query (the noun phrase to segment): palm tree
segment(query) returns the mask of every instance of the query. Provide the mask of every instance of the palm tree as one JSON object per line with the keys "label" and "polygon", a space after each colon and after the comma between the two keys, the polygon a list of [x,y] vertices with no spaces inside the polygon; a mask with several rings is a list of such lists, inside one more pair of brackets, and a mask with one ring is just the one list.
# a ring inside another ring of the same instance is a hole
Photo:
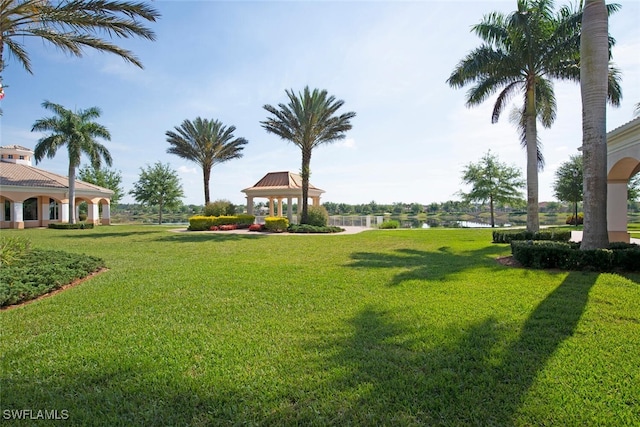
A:
{"label": "palm tree", "polygon": [[608,21],[607,10],[604,0],[586,0],[581,24],[583,29],[580,48],[582,60],[581,65],[581,88],[583,112],[583,118],[584,206],[584,230],[581,249],[605,248],[608,244],[607,219],[607,156],[606,133],[606,108],[609,53],[608,46]]}
{"label": "palm tree", "polygon": [[91,120],[100,116],[101,112],[99,108],[95,107],[75,112],[66,109],[60,105],[44,100],[42,107],[55,113],[56,116],[37,120],[32,127],[32,131],[48,131],[52,133],[40,139],[34,148],[34,156],[37,163],[45,157],[53,158],[60,147],[66,145],[69,158],[68,178],[69,182],[69,223],[75,223],[75,178],[76,170],[80,163],[82,154],[87,155],[95,169],[100,167],[103,158],[107,165],[111,166],[112,160],[110,153],[105,146],[96,141],[96,137],[110,140],[110,132],[103,126]]}
{"label": "palm tree", "polygon": [[[469,53],[456,67],[447,81],[451,87],[462,87],[468,84],[474,84],[468,92],[467,106],[479,105],[493,94],[499,91],[492,113],[492,123],[496,123],[513,95],[522,92],[524,96],[518,123],[521,133],[521,141],[527,152],[527,231],[539,231],[538,200],[538,171],[543,163],[537,131],[537,120],[545,127],[550,127],[555,120],[556,108],[552,79],[580,80],[580,56],[579,45],[581,12],[564,7],[554,14],[552,0],[518,0],[516,11],[506,17],[497,11],[485,16],[481,22],[473,27],[474,31],[485,43]],[[609,81],[609,94],[611,103],[618,106],[621,95],[618,70],[611,69]],[[617,10],[617,5],[609,7],[610,12]]]}
{"label": "palm tree", "polygon": [[142,64],[133,53],[116,45],[101,36],[106,33],[109,37],[128,38],[134,36],[139,36],[149,40],[155,40],[155,34],[139,21],[144,20],[154,23],[160,16],[159,12],[145,3],[119,0],[64,0],[60,1],[42,0],[0,0],[0,84],[4,63],[3,55],[5,44],[9,51],[23,66],[29,73],[33,72],[28,54],[23,45],[25,38],[36,37],[47,41],[64,52],[81,57],[86,47],[115,54],[141,68]]}
{"label": "palm tree", "polygon": [[194,121],[184,120],[180,127],[175,127],[175,131],[166,131],[167,141],[171,146],[166,153],[175,154],[182,158],[192,161],[200,165],[203,170],[205,205],[210,202],[209,184],[212,167],[217,164],[241,157],[244,146],[248,141],[243,138],[234,138],[233,132],[237,129],[233,126],[226,128],[219,120],[210,120],[197,117]]}
{"label": "palm tree", "polygon": [[273,115],[261,123],[264,129],[281,137],[297,145],[302,150],[302,165],[301,169],[302,185],[302,204],[301,223],[307,223],[308,213],[308,190],[310,174],[310,163],[312,150],[321,144],[334,142],[345,138],[345,133],[352,128],[350,121],[357,113],[350,112],[335,116],[336,112],[345,102],[341,100],[336,100],[334,96],[329,96],[326,90],[313,89],[312,93],[307,85],[301,93],[296,94],[291,90],[285,90],[290,102],[286,105],[278,103],[278,108],[268,105],[264,105],[264,109]]}

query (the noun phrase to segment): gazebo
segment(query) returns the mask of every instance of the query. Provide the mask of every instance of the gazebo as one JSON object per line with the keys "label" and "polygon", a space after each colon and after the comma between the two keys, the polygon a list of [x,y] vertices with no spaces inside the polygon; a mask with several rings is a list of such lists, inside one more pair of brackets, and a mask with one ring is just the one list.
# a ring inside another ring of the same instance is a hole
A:
{"label": "gazebo", "polygon": [[[275,216],[276,212],[274,204],[277,200],[277,216],[283,216],[283,200],[287,199],[287,217],[290,223],[293,222],[292,200],[296,197],[298,206],[302,206],[302,179],[300,175],[290,172],[272,172],[268,173],[253,186],[241,191],[246,194],[247,204],[247,213],[254,214],[253,203],[254,198],[267,198],[269,201],[269,216]],[[312,206],[319,206],[321,194],[325,192],[309,183],[308,196],[312,201]]]}
{"label": "gazebo", "polygon": [[640,172],[640,116],[633,120],[607,133],[607,163],[608,171],[607,180],[608,184],[607,193],[607,228],[610,242],[617,241],[630,242],[630,236],[627,230],[627,186],[630,179],[636,174]]}
{"label": "gazebo", "polygon": [[[0,228],[12,228],[19,229],[33,227],[45,227],[50,223],[69,223],[69,208],[68,177],[49,172],[32,166],[33,150],[18,145],[0,146]],[[78,180],[75,184],[75,201],[85,201],[88,206],[87,222],[95,224],[101,223],[106,225],[110,224],[110,201],[114,191]],[[79,216],[78,203],[76,203],[76,220]],[[102,205],[102,218],[100,218],[99,206]]]}

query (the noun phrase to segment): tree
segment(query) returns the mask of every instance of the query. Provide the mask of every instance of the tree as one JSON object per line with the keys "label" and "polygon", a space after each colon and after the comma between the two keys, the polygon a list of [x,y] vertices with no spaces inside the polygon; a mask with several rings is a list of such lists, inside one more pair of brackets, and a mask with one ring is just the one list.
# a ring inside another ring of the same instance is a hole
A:
{"label": "tree", "polygon": [[[516,11],[507,16],[496,11],[486,16],[472,29],[485,43],[469,53],[456,67],[447,81],[450,86],[459,88],[473,83],[467,95],[467,107],[478,105],[500,90],[493,108],[492,123],[496,123],[513,95],[519,92],[524,94],[518,123],[521,131],[521,141],[527,152],[527,231],[539,231],[538,182],[538,170],[543,165],[537,130],[537,119],[545,127],[550,127],[555,120],[556,108],[552,79],[565,79],[576,81],[580,79],[579,63],[580,59],[579,41],[581,12],[564,7],[554,14],[552,0],[518,0]],[[619,104],[620,96],[619,75],[616,69],[611,69],[609,93],[612,104]],[[618,9],[614,4],[609,10],[613,11]]]}
{"label": "tree", "polygon": [[583,159],[581,155],[570,156],[570,161],[562,163],[555,173],[556,178],[553,185],[554,191],[554,195],[559,201],[570,202],[574,204],[574,215],[575,225],[578,226],[578,202],[583,201]]}
{"label": "tree", "polygon": [[260,123],[267,132],[276,134],[282,139],[292,142],[301,149],[302,155],[301,177],[302,181],[302,202],[301,223],[306,224],[308,220],[308,191],[310,175],[310,162],[313,149],[322,144],[334,142],[345,138],[345,133],[353,128],[350,121],[357,113],[349,112],[336,116],[337,111],[345,104],[343,100],[336,100],[334,96],[329,96],[326,90],[315,89],[311,92],[308,86],[300,93],[296,94],[291,90],[285,91],[289,99],[289,104],[278,104],[278,108],[267,104],[262,107],[272,115]]}
{"label": "tree", "polygon": [[79,169],[78,174],[78,178],[83,181],[97,185],[112,190],[114,193],[111,199],[111,205],[117,205],[122,198],[124,190],[121,186],[122,184],[122,175],[120,171],[97,167],[91,165],[89,166],[85,166]]}
{"label": "tree", "polygon": [[581,250],[604,248],[608,247],[607,214],[606,210],[607,200],[607,157],[606,134],[606,111],[609,53],[608,42],[608,19],[607,10],[604,0],[586,0],[582,21],[583,30],[580,47],[582,60],[580,65],[583,127],[583,142],[582,147],[584,167],[584,227]]}
{"label": "tree", "polygon": [[155,40],[155,34],[141,23],[141,19],[154,23],[160,16],[159,12],[145,3],[115,0],[0,0],[0,84],[4,63],[4,46],[21,63],[27,72],[33,73],[29,56],[23,44],[24,40],[29,37],[37,37],[50,43],[64,52],[81,57],[86,47],[115,54],[142,69],[142,64],[133,53],[114,44],[101,36],[106,33],[109,37],[127,38],[138,36],[150,40]]}
{"label": "tree", "polygon": [[37,163],[45,157],[53,158],[60,147],[66,145],[69,159],[68,175],[69,187],[69,222],[75,224],[75,180],[76,170],[80,163],[82,154],[86,154],[95,168],[100,168],[102,159],[111,167],[112,161],[111,156],[107,148],[96,140],[97,137],[110,141],[110,134],[106,127],[91,120],[100,117],[101,111],[97,106],[75,112],[66,109],[60,105],[44,100],[42,107],[55,113],[56,116],[37,120],[32,127],[32,131],[48,131],[52,133],[40,139],[34,148],[34,156]]}
{"label": "tree", "polygon": [[489,202],[491,221],[491,227],[495,227],[494,208],[494,203],[503,203],[507,204],[518,200],[521,196],[519,189],[524,187],[525,184],[521,177],[521,173],[519,169],[500,162],[497,156],[492,154],[490,149],[482,158],[479,162],[466,165],[463,171],[463,183],[472,185],[472,189],[469,193],[459,192],[466,203],[477,202],[484,203]]}
{"label": "tree", "polygon": [[184,196],[183,189],[178,176],[176,172],[170,168],[170,164],[164,164],[157,162],[152,166],[147,165],[146,169],[142,168],[139,179],[134,185],[134,188],[129,192],[137,202],[150,207],[154,206],[158,206],[158,222],[162,225],[162,211],[164,207],[171,208],[176,207],[180,205],[180,199]]}
{"label": "tree", "polygon": [[175,131],[166,131],[167,141],[171,146],[166,153],[175,154],[182,158],[195,162],[203,169],[205,205],[209,204],[210,198],[209,184],[212,166],[223,162],[242,157],[242,151],[247,143],[245,138],[234,138],[235,127],[231,126],[227,129],[220,121],[204,119],[197,117],[194,121],[184,120],[180,127],[175,127]]}

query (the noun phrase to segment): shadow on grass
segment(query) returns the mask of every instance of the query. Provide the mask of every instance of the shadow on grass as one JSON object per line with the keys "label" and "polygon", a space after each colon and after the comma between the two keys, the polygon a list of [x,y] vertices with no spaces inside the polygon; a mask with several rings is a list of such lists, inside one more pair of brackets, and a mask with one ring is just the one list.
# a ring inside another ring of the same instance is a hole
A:
{"label": "shadow on grass", "polygon": [[354,268],[402,268],[406,270],[395,275],[389,285],[396,286],[407,280],[445,280],[448,274],[460,272],[472,266],[476,266],[485,263],[496,268],[500,268],[492,257],[504,252],[504,247],[493,245],[474,251],[453,253],[449,247],[443,246],[434,251],[427,251],[411,249],[399,249],[392,253],[372,252],[356,252],[351,255],[353,262],[347,265]]}
{"label": "shadow on grass", "polygon": [[327,362],[327,369],[338,372],[349,372],[327,385],[337,393],[351,397],[351,401],[340,403],[334,412],[342,415],[338,423],[367,423],[367,413],[383,424],[472,425],[510,425],[521,424],[515,418],[531,385],[561,344],[574,333],[587,303],[589,292],[598,275],[592,274],[570,273],[563,282],[538,305],[525,322],[517,339],[509,343],[496,318],[488,318],[460,332],[459,327],[449,332],[457,338],[435,347],[423,348],[431,341],[428,330],[420,331],[418,335],[393,319],[391,313],[369,306],[350,321],[354,331],[351,337],[336,344],[341,350]]}
{"label": "shadow on grass", "polygon": [[259,233],[251,234],[227,233],[204,233],[196,232],[192,233],[186,232],[175,233],[171,232],[158,237],[153,241],[180,243],[207,242],[223,242],[230,241],[253,240],[266,238],[267,236]]}
{"label": "shadow on grass", "polygon": [[76,230],[79,232],[77,234],[75,230],[69,233],[69,230],[55,230],[58,231],[63,231],[68,233],[61,237],[67,238],[76,239],[91,239],[108,238],[119,237],[117,238],[136,236],[142,236],[152,234],[156,234],[160,231],[131,231],[109,232],[102,232],[89,229],[85,230]]}

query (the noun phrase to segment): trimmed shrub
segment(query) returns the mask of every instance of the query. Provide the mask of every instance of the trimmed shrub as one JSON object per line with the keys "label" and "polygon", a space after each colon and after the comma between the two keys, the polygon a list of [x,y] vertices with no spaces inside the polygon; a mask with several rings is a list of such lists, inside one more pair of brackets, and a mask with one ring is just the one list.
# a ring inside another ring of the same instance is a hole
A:
{"label": "trimmed shrub", "polygon": [[335,233],[342,232],[345,230],[340,227],[330,226],[326,226],[322,227],[305,224],[293,224],[288,227],[288,231],[291,233]]}
{"label": "trimmed shrub", "polygon": [[289,225],[289,220],[285,217],[265,217],[265,229],[269,231],[276,232],[282,232],[286,231]]}
{"label": "trimmed shrub", "polygon": [[381,229],[396,229],[400,227],[400,225],[399,221],[395,220],[386,220],[378,227]]}
{"label": "trimmed shrub", "polygon": [[88,223],[80,222],[75,224],[67,223],[52,223],[48,225],[48,228],[53,229],[63,229],[67,230],[74,229],[91,229],[95,228],[93,223]]}
{"label": "trimmed shrub", "polygon": [[512,256],[525,267],[539,268],[543,269],[556,268],[567,270],[599,271],[603,272],[616,270],[633,271],[640,271],[640,249],[637,245],[615,244],[608,249],[580,250],[579,243],[567,243],[543,241],[533,241],[511,241]]}
{"label": "trimmed shrub", "polygon": [[255,231],[260,232],[264,231],[264,224],[251,224],[249,227],[249,231]]}
{"label": "trimmed shrub", "polygon": [[323,227],[327,226],[329,220],[329,216],[328,212],[324,206],[308,206],[308,212],[307,221],[306,225],[309,225],[319,227]]}
{"label": "trimmed shrub", "polygon": [[539,241],[547,241],[568,242],[571,238],[571,230],[558,230],[550,229],[548,230],[540,231],[536,233],[532,233],[525,230],[509,230],[507,231],[503,230],[493,231],[493,243],[510,243],[513,241],[526,241],[530,240]]}
{"label": "trimmed shrub", "polygon": [[214,226],[219,227],[223,225],[234,225],[238,228],[248,228],[255,220],[255,216],[244,214],[228,216],[208,216],[198,215],[190,217],[188,230],[193,231],[200,231],[209,230]]}
{"label": "trimmed shrub", "polygon": [[0,239],[0,267],[5,267],[10,265],[16,261],[22,259],[31,249],[31,241],[23,237],[8,237],[2,236]]}
{"label": "trimmed shrub", "polygon": [[[573,213],[572,215],[567,216],[566,220],[566,224],[571,225],[575,225],[575,221]],[[577,224],[579,225],[583,224],[584,220],[583,214],[582,213],[578,213],[578,220]]]}

